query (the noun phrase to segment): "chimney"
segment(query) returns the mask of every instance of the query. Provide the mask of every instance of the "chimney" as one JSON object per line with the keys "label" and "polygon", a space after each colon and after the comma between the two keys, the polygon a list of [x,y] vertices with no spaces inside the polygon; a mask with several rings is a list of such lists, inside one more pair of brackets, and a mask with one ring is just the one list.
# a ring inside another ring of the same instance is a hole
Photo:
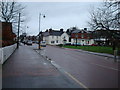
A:
{"label": "chimney", "polygon": [[87,31],[87,28],[84,28],[85,31]]}
{"label": "chimney", "polygon": [[49,31],[50,33],[52,30],[52,28],[50,28]]}
{"label": "chimney", "polygon": [[48,32],[48,30],[47,28],[45,32]]}
{"label": "chimney", "polygon": [[60,32],[63,32],[63,29],[61,27]]}

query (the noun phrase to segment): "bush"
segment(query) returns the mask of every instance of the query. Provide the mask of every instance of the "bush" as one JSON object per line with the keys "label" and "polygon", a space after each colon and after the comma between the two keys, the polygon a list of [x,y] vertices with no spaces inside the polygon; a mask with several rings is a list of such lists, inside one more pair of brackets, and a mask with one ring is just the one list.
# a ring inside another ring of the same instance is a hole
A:
{"label": "bush", "polygon": [[62,47],[63,45],[64,44],[60,44],[56,46]]}

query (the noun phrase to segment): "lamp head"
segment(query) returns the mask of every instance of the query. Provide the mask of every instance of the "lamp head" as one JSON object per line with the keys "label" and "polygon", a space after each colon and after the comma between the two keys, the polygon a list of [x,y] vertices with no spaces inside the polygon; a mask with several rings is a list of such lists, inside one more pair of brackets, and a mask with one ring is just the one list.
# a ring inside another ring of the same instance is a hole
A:
{"label": "lamp head", "polygon": [[44,14],[43,18],[47,17],[45,16]]}

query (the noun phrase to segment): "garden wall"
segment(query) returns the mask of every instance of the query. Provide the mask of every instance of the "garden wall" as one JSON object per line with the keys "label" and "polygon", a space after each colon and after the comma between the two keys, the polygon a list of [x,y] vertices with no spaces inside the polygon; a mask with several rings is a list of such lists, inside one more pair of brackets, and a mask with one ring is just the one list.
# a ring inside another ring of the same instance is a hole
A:
{"label": "garden wall", "polygon": [[16,49],[17,45],[18,44],[14,44],[14,45],[7,46],[2,48],[0,48],[0,64],[3,64],[10,56],[14,51]]}

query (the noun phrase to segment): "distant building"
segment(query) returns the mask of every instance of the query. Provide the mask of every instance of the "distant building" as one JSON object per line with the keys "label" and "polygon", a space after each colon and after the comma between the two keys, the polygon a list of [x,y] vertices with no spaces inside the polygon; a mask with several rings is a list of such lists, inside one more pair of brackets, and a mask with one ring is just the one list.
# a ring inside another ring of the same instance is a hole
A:
{"label": "distant building", "polygon": [[52,45],[56,45],[61,44],[71,43],[69,39],[69,35],[65,32],[64,33],[63,29],[58,30],[48,29],[50,30],[46,30],[46,31],[42,33],[43,39],[43,41],[46,41],[46,44]]}
{"label": "distant building", "polygon": [[94,32],[93,30],[93,35],[95,43],[98,45],[112,45],[114,40],[115,41],[118,42],[116,43],[120,42],[120,30],[95,30]]}
{"label": "distant building", "polygon": [[13,33],[12,28],[12,23],[5,22],[0,22],[1,23],[2,23],[2,40],[13,40],[13,42],[16,36],[16,35],[17,34]]}
{"label": "distant building", "polygon": [[88,32],[86,28],[82,29],[81,30],[77,28],[72,28],[74,29],[70,31],[72,31],[71,34],[71,44],[77,45],[75,44],[80,45],[90,45],[94,44],[94,40],[91,32],[89,30]]}
{"label": "distant building", "polygon": [[120,40],[120,31],[118,30],[109,30],[111,31],[104,30],[88,31],[87,28],[81,29],[76,28],[78,27],[72,27],[68,29],[66,30],[68,31],[64,32],[63,29],[57,30],[50,29],[45,31],[46,32],[42,32],[42,34],[43,38],[40,40],[46,41],[46,44],[52,45],[65,44],[80,45],[106,45],[106,43],[108,43],[107,45],[112,45],[113,43],[113,41],[118,43]]}

